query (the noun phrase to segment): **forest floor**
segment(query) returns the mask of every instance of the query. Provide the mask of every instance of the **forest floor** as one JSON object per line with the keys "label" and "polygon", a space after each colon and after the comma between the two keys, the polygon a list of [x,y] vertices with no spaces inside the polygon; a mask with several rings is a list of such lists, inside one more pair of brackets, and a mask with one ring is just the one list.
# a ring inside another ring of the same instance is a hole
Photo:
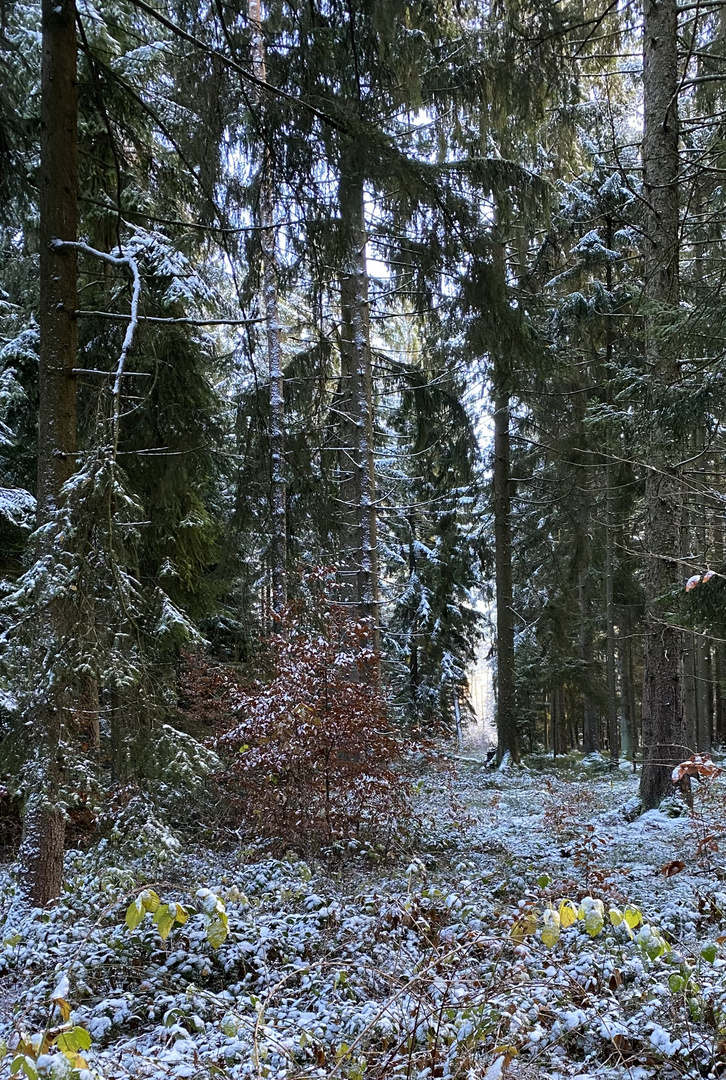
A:
{"label": "forest floor", "polygon": [[[493,773],[471,758],[460,765],[453,804],[440,779],[430,776],[418,796],[423,820],[414,839],[384,857],[363,847],[320,860],[272,859],[259,848],[154,852],[133,856],[109,844],[68,855],[67,893],[50,912],[7,927],[0,951],[0,1036],[13,1044],[18,1032],[42,1033],[71,1009],[70,1022],[91,1034],[92,1047],[82,1051],[95,1075],[116,1078],[223,1077],[430,1078],[575,1078],[718,1077],[726,1072],[726,948],[726,861],[717,848],[726,819],[726,782],[719,778],[697,797],[693,816],[677,804],[636,817],[637,776],[622,768],[610,775],[603,760],[572,757],[557,770],[533,760],[529,769]],[[130,931],[123,914],[142,885],[151,885],[163,902],[179,901],[195,912],[163,942],[149,915]],[[216,950],[206,938],[215,902],[203,888],[225,901],[230,933]],[[65,1060],[52,1051],[36,1063],[42,1076],[64,1077]],[[0,921],[12,904],[11,868],[0,871]],[[574,907],[586,915],[565,928]],[[0,1075],[9,1075],[11,1053],[0,1064]],[[552,911],[563,911],[561,934],[558,930]],[[52,997],[58,1001],[52,1021],[47,1010]],[[138,850],[142,835],[125,838]]]}

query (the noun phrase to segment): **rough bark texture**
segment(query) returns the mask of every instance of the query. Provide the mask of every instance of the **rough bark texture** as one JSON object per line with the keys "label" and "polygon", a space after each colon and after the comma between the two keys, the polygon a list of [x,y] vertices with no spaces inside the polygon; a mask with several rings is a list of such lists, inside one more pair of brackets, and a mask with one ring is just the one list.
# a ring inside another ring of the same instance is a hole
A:
{"label": "rough bark texture", "polygon": [[[38,474],[37,480],[38,524],[48,522],[57,507],[62,486],[74,471],[76,443],[76,392],[73,371],[76,355],[77,257],[72,248],[59,251],[52,246],[52,240],[77,240],[77,152],[76,17],[74,0],[42,0],[41,151],[39,198],[40,222],[40,336]],[[32,903],[41,907],[60,893],[62,882],[65,818],[61,803],[62,768],[60,746],[63,723],[63,687],[55,684],[36,708],[32,717],[35,757],[32,782],[26,809],[20,857],[23,889]],[[63,600],[55,600],[44,614],[38,637],[42,647],[61,649],[71,613]]]}
{"label": "rough bark texture", "polygon": [[373,387],[369,333],[368,288],[365,252],[364,196],[362,178],[344,170],[339,189],[344,241],[348,249],[347,268],[341,279],[341,410],[344,416],[342,427],[344,436],[342,497],[345,505],[347,579],[352,585],[351,593],[360,615],[372,626],[375,652],[379,653],[379,610],[377,528],[373,411]]}
{"label": "rough bark texture", "polygon": [[[272,162],[269,147],[265,146],[263,154],[262,173],[259,202],[259,222],[262,227],[261,242],[263,261],[263,295],[267,334],[270,395],[270,437],[272,532],[270,550],[272,581],[272,605],[276,613],[280,613],[287,603],[287,516],[286,507],[284,382],[277,282],[277,241],[274,220],[274,194],[272,182]],[[264,37],[262,32],[260,0],[249,0],[248,12],[252,31],[252,50],[253,72],[259,80],[266,81],[266,63]]]}
{"label": "rough bark texture", "polygon": [[[682,635],[662,618],[662,600],[676,585],[680,552],[680,481],[672,465],[672,435],[657,421],[652,428],[645,493],[646,611],[643,701],[643,743],[644,761],[641,782],[643,808],[653,808],[672,789],[670,772],[687,751],[684,724],[683,653]],[[647,205],[644,244],[644,287],[646,334],[646,359],[650,370],[654,396],[657,400],[678,375],[669,344],[658,331],[658,314],[678,304],[678,102],[677,21],[676,0],[645,0],[643,37],[644,128],[643,143],[644,195]]]}
{"label": "rough bark texture", "polygon": [[517,728],[515,684],[513,587],[512,578],[511,503],[510,404],[508,393],[501,385],[500,372],[494,371],[495,390],[494,411],[494,518],[497,640],[497,683],[498,689],[497,712],[497,758],[499,762],[508,752],[514,762],[519,762],[519,748]]}

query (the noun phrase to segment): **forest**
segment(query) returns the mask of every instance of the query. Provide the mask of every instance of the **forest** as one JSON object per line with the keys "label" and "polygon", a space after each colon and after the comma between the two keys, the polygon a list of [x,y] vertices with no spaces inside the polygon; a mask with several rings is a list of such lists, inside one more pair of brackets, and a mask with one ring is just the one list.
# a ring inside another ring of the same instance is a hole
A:
{"label": "forest", "polygon": [[0,3],[0,1077],[60,1080],[271,1078],[275,1080],[715,1080],[726,1073],[726,300],[726,0],[17,0]]}

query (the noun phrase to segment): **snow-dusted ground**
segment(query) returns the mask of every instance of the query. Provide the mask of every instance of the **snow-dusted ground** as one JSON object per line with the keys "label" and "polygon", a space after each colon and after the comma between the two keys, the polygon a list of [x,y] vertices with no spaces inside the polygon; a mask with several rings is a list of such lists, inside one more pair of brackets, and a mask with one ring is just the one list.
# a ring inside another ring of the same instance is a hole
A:
{"label": "snow-dusted ground", "polygon": [[[691,817],[652,812],[631,821],[638,777],[591,762],[560,771],[489,772],[468,762],[454,786],[462,805],[452,807],[435,777],[421,797],[427,816],[415,840],[378,863],[373,852],[352,851],[319,863],[265,858],[256,850],[199,852],[161,861],[121,861],[109,852],[68,855],[68,893],[52,911],[8,930],[0,954],[0,1035],[8,1040],[46,1030],[49,1000],[61,981],[75,1023],[90,1032],[94,1043],[84,1057],[104,1077],[407,1077],[620,1078],[720,1076],[726,1069],[726,987],[725,968],[726,888],[718,838],[726,803],[726,785],[719,779]],[[162,942],[149,916],[131,933],[123,915],[139,886],[151,883],[161,897],[194,907],[197,888],[206,887],[226,901],[230,933],[217,951],[207,941],[202,910]],[[568,898],[577,906],[587,894],[604,901],[604,910],[637,906],[650,930],[610,924],[594,937],[579,919],[549,947],[540,940],[543,913]],[[7,871],[0,880],[0,903],[9,906],[12,884]],[[55,1077],[64,1073],[52,1053],[40,1062]],[[668,877],[660,869],[680,863],[686,868]]]}

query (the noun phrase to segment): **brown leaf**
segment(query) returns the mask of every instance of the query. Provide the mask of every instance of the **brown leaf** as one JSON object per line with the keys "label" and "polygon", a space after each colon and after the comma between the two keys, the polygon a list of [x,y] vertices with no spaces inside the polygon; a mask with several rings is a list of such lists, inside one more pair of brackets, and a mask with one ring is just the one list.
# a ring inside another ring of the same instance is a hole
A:
{"label": "brown leaf", "polygon": [[631,1055],[633,1050],[632,1044],[626,1036],[622,1034],[617,1034],[612,1037],[612,1042],[621,1055],[627,1057]]}
{"label": "brown leaf", "polygon": [[674,876],[686,869],[685,863],[680,860],[673,860],[668,862],[661,867],[659,872],[667,878]]}
{"label": "brown leaf", "polygon": [[[610,990],[613,992],[619,988],[622,983],[622,975],[619,969],[615,969],[611,974],[608,982]],[[621,1036],[615,1036],[616,1039]]]}
{"label": "brown leaf", "polygon": [[722,769],[713,762],[708,754],[696,754],[675,767],[672,773],[672,782],[675,784],[687,777],[694,777],[700,780],[716,777],[722,774]]}

